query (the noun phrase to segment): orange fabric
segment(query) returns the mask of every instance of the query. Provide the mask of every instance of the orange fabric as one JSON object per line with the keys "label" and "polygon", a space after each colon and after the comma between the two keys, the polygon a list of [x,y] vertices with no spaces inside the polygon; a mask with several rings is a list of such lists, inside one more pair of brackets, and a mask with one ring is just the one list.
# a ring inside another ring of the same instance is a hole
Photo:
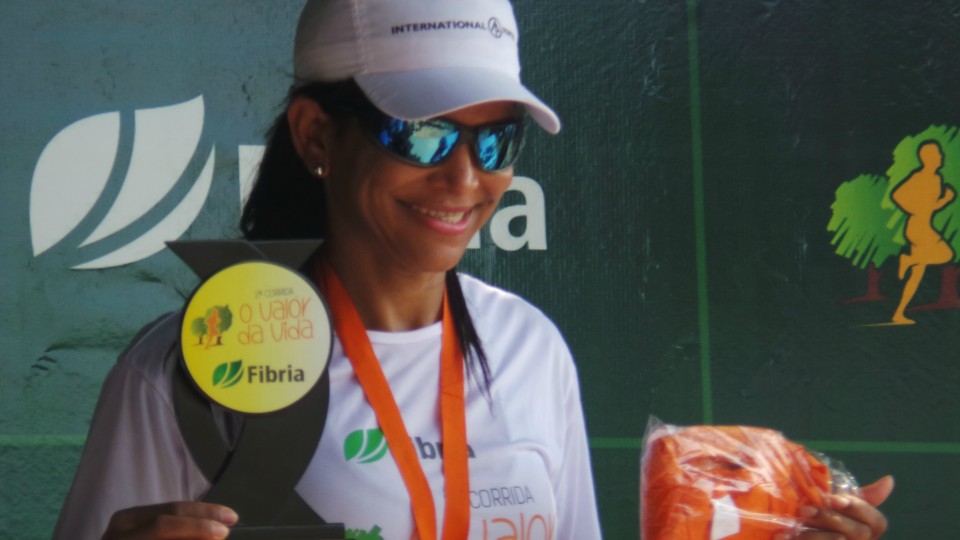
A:
{"label": "orange fabric", "polygon": [[[830,469],[800,446],[791,442],[778,432],[766,429],[740,426],[693,426],[684,428],[660,427],[648,435],[642,462],[642,500],[641,527],[643,540],[768,540],[776,533],[796,525],[796,511],[803,505],[823,506],[830,491]],[[713,536],[715,505],[730,500],[736,508],[729,508],[737,531]]]}
{"label": "orange fabric", "polygon": [[[437,536],[436,515],[433,497],[427,480],[387,380],[376,357],[359,315],[339,279],[329,265],[322,265],[324,270],[318,282],[322,284],[330,304],[334,327],[368,401],[373,409],[409,493],[417,531],[421,540],[435,540]],[[445,512],[442,538],[446,540],[461,540],[468,536],[470,515],[468,455],[466,436],[463,373],[463,359],[446,294],[443,296],[443,326],[440,365],[440,400],[443,447],[442,451],[445,486]]]}

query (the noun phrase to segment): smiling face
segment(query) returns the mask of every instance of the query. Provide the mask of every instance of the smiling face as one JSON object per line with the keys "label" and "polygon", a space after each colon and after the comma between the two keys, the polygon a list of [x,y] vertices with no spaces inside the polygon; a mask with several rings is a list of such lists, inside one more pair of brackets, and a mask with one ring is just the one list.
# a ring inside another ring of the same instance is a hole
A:
{"label": "smiling face", "polygon": [[[408,273],[443,272],[455,266],[463,255],[470,239],[491,216],[512,178],[512,167],[498,172],[485,172],[477,167],[468,145],[459,145],[448,160],[434,167],[419,167],[402,162],[371,142],[355,121],[348,121],[334,136],[322,135],[324,151],[316,160],[327,164],[330,173],[324,180],[328,201],[329,243],[339,252],[350,250],[353,256],[376,264],[384,270],[392,269]],[[507,121],[515,118],[516,110],[512,103],[498,102],[467,107],[444,117],[467,126],[473,126]]]}

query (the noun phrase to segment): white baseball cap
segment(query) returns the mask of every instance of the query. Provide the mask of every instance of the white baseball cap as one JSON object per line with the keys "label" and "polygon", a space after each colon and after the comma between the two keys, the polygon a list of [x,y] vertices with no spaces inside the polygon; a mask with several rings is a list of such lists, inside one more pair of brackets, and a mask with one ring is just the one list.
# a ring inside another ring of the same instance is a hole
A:
{"label": "white baseball cap", "polygon": [[294,46],[294,75],[297,86],[313,82],[335,82],[353,78],[373,104],[388,115],[407,120],[418,120],[435,117],[472,105],[494,101],[512,101],[524,105],[531,117],[548,132],[556,134],[560,129],[560,120],[554,111],[520,83],[517,26],[509,0],[307,0],[300,17]]}

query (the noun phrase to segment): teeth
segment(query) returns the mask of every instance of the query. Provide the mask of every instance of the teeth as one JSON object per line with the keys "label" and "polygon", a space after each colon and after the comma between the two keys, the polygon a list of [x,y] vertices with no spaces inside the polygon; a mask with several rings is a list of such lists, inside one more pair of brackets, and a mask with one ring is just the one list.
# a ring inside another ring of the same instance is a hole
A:
{"label": "teeth", "polygon": [[410,205],[411,208],[423,215],[448,223],[458,223],[462,221],[466,213],[467,212],[447,212],[430,209],[414,205]]}

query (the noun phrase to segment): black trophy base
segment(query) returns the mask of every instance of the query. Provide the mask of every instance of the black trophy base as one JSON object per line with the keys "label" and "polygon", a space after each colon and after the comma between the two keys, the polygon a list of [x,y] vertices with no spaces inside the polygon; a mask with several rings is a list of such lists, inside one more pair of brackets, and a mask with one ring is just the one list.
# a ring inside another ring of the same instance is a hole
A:
{"label": "black trophy base", "polygon": [[340,524],[329,524],[325,525],[305,526],[238,526],[231,529],[228,540],[343,540],[345,536],[344,526]]}

